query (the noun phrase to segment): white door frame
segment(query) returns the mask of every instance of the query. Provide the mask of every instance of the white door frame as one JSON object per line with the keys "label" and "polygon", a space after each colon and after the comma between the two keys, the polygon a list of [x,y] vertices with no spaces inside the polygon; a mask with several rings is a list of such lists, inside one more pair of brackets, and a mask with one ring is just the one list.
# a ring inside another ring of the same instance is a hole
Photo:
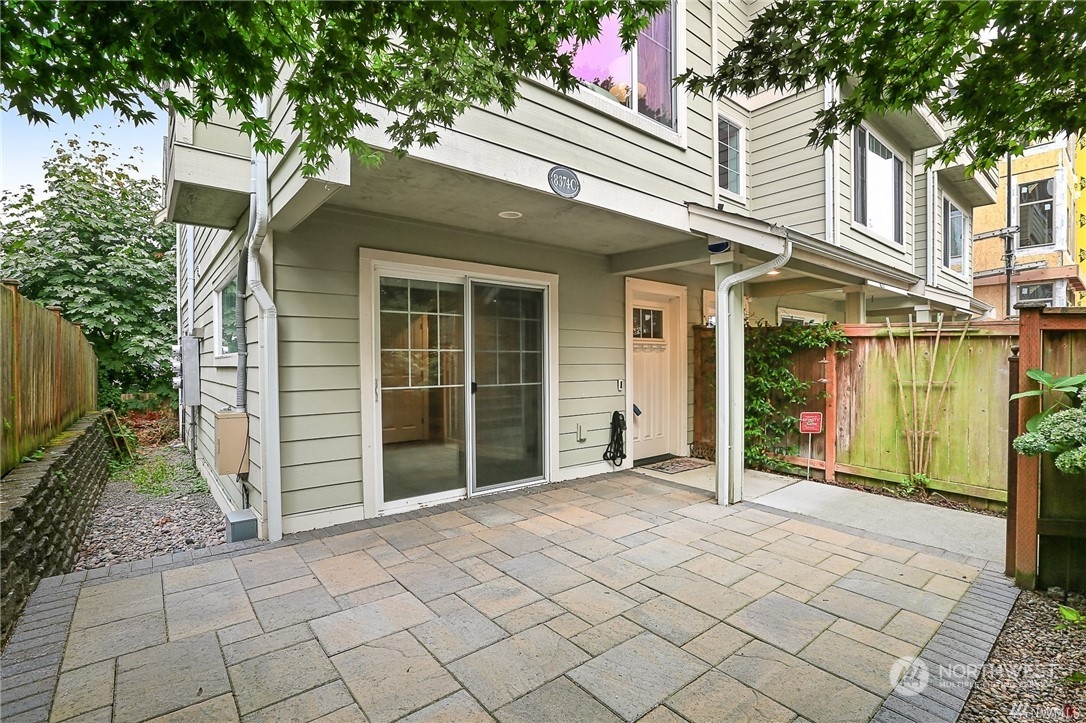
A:
{"label": "white door frame", "polygon": [[[382,491],[380,406],[378,397],[379,371],[377,356],[379,349],[378,277],[384,275],[429,278],[447,281],[459,276],[457,283],[469,284],[473,280],[499,283],[543,289],[546,315],[543,344],[543,384],[544,480],[551,480],[558,469],[559,440],[558,435],[558,275],[412,254],[359,248],[359,322],[363,512],[366,519],[465,497],[465,493],[482,495],[507,489],[503,487],[478,491],[452,491],[409,500],[403,505],[396,503],[391,507],[384,504]],[[470,371],[470,360],[466,360],[466,373]],[[465,318],[465,336],[470,327]]]}
{"label": "white door frame", "polygon": [[[688,456],[688,361],[687,288],[683,286],[628,277],[626,281],[625,325],[627,382],[625,402],[628,428],[632,425],[633,359],[632,310],[637,299],[644,299],[658,304],[662,302],[666,305],[665,323],[672,371],[669,390],[670,400],[667,447],[669,453],[679,456]],[[627,466],[632,466],[633,458],[631,441]]]}

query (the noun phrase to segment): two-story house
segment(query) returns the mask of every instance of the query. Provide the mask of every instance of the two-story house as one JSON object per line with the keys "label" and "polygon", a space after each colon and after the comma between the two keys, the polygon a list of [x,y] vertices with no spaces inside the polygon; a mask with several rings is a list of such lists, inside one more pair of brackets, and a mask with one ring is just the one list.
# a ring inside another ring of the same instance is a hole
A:
{"label": "two-story house", "polygon": [[[1080,179],[1086,180],[1086,151],[1079,148],[1078,138],[1062,136],[1028,147],[1022,155],[1011,159],[1009,175],[1006,161],[999,164],[1000,179],[996,204],[977,211],[976,232],[986,237],[975,241],[973,273],[976,297],[991,305],[996,319],[1014,315],[1013,305],[1020,301],[1044,301],[1055,307],[1075,306],[1086,287],[1086,224],[1079,223],[1075,204],[1083,204]],[[1015,227],[1019,230],[1010,237],[1010,287],[1008,291],[1007,237],[985,233]]]}
{"label": "two-story house", "polygon": [[[625,469],[638,459],[688,452],[692,413],[691,326],[716,318],[723,378],[718,428],[720,500],[741,500],[743,315],[771,320],[824,318],[850,322],[942,312],[965,317],[987,309],[971,297],[970,221],[974,207],[994,201],[995,183],[982,174],[968,178],[961,167],[926,169],[927,149],[943,140],[945,128],[925,110],[870,121],[826,150],[807,146],[806,136],[818,110],[848,88],[812,88],[793,94],[711,100],[672,87],[671,79],[686,66],[706,73],[745,32],[757,3],[690,0],[656,17],[628,53],[621,51],[615,22],[605,23],[599,40],[576,50],[574,70],[585,86],[568,96],[532,79],[522,82],[523,98],[508,115],[496,107],[472,108],[441,134],[440,143],[368,168],[343,153],[318,177],[303,177],[289,107],[280,96],[260,101],[288,151],[266,158],[255,156],[227,117],[199,127],[173,117],[167,160],[166,217],[178,223],[179,333],[198,357],[183,374],[190,380],[182,398],[187,438],[215,496],[226,510],[253,510],[266,537],[532,484],[588,476],[617,468],[605,459],[615,411],[627,419]],[[365,139],[378,148],[389,145],[376,129]],[[239,293],[244,297],[243,325],[234,310]]]}

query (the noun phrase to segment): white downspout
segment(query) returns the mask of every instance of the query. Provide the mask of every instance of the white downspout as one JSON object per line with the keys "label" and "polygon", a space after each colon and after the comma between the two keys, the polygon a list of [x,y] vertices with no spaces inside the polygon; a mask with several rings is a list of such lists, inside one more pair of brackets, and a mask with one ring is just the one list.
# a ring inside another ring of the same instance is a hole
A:
{"label": "white downspout", "polygon": [[[937,270],[939,261],[936,257],[936,229],[935,225],[936,209],[935,205],[937,196],[935,188],[936,176],[935,172],[930,168],[926,170],[927,176],[927,212],[926,221],[927,229],[926,240],[927,270],[928,284],[933,287],[937,287]],[[947,239],[942,239],[944,246]]]}
{"label": "white downspout", "polygon": [[731,349],[729,333],[732,323],[732,310],[729,297],[734,287],[763,275],[786,264],[791,257],[793,247],[788,228],[783,228],[784,249],[777,257],[749,269],[737,272],[721,280],[717,288],[716,305],[717,313],[716,342],[716,483],[718,504],[734,504],[741,501],[741,486],[737,485],[730,475],[734,450],[731,431],[728,426],[731,400],[730,387],[732,373],[730,355]]}
{"label": "white downspout", "polygon": [[[268,177],[268,156],[253,149],[252,207],[250,211],[250,232],[246,240],[248,287],[260,309],[262,322],[260,367],[264,382],[261,386],[260,398],[262,407],[261,422],[263,429],[261,440],[262,471],[264,479],[264,501],[266,505],[268,538],[272,542],[282,538],[281,475],[277,307],[263,283],[259,261],[260,251],[266,237],[269,218]],[[266,112],[267,99],[258,102],[258,112]]]}
{"label": "white downspout", "polygon": [[[836,226],[836,140],[824,149],[824,181],[825,189],[824,238],[827,244],[837,244]],[[828,110],[836,98],[836,91],[834,87],[827,84],[824,88],[824,99],[823,106],[824,110]]]}

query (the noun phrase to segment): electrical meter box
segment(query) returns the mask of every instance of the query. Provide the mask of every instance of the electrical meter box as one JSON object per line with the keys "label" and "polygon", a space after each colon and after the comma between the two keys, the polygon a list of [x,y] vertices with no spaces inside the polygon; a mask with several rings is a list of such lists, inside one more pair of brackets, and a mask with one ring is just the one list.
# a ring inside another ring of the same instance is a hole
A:
{"label": "electrical meter box", "polygon": [[185,406],[199,406],[201,402],[200,375],[200,338],[195,336],[182,336],[180,340],[181,384],[181,404]]}
{"label": "electrical meter box", "polygon": [[248,415],[243,412],[224,411],[215,413],[215,453],[216,471],[222,475],[233,475],[249,472],[248,427]]}

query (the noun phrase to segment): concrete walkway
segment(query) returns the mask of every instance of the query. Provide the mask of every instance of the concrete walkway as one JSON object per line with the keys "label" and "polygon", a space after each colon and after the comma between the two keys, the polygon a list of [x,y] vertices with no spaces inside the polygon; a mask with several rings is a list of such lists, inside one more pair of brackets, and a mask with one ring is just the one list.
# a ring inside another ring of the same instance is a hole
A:
{"label": "concrete walkway", "polygon": [[[4,721],[396,721],[724,721],[836,721],[899,720],[920,698],[894,704],[892,672],[902,659],[947,638],[948,660],[982,663],[1013,599],[1013,592],[963,555],[750,504],[726,508],[713,504],[706,493],[637,474],[617,474],[517,491],[290,537],[275,545],[236,544],[42,581],[0,661]],[[952,721],[969,689],[931,699],[931,717]]]}
{"label": "concrete walkway", "polygon": [[[833,523],[884,534],[893,538],[933,546],[980,560],[1001,563],[1005,558],[1005,519],[890,497],[762,471],[746,470],[744,478],[744,497],[747,501]],[[711,492],[715,491],[715,465],[670,475],[649,470],[637,470],[655,478],[671,481]]]}
{"label": "concrete walkway", "polygon": [[881,532],[893,538],[929,545],[983,560],[1000,563],[1005,559],[1006,519],[947,508],[804,480],[800,480],[750,500],[762,505],[864,530]]}

